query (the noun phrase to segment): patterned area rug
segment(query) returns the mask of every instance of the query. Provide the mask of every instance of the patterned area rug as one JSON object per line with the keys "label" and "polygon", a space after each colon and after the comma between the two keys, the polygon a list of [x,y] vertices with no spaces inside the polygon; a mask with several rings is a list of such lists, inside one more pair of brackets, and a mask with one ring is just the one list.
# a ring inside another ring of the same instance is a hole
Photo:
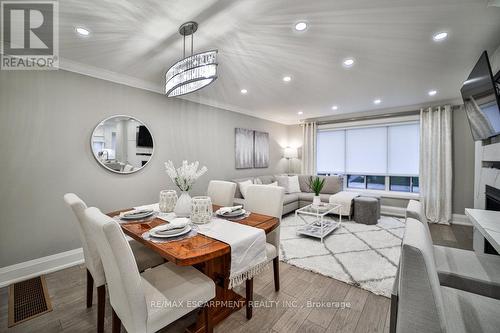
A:
{"label": "patterned area rug", "polygon": [[[401,252],[401,244],[405,229],[404,219],[386,216],[382,216],[377,225],[365,225],[343,220],[341,226],[324,239],[323,245],[319,239],[296,234],[296,227],[305,224],[300,218],[295,218],[294,214],[290,214],[282,219],[281,228],[281,237],[280,260],[289,264],[321,274],[359,287],[379,295],[390,297],[391,292]],[[306,217],[307,221],[312,221],[313,217]],[[335,217],[327,217],[331,219],[338,219]]]}

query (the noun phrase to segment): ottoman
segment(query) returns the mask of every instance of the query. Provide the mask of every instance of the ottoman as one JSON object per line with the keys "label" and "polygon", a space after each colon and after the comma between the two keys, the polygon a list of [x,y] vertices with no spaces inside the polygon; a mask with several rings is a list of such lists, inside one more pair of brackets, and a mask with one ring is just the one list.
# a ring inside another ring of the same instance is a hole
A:
{"label": "ottoman", "polygon": [[378,220],[378,215],[380,211],[380,203],[377,198],[369,197],[355,197],[354,200],[354,222],[370,225],[377,224]]}

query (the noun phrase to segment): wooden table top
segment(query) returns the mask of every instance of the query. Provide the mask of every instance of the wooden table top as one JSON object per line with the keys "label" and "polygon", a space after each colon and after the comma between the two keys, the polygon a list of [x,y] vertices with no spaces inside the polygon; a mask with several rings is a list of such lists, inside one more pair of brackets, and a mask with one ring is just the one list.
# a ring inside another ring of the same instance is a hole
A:
{"label": "wooden table top", "polygon": [[[198,233],[194,237],[162,243],[156,243],[142,239],[142,234],[152,228],[165,223],[163,219],[155,218],[147,221],[128,222],[121,224],[124,233],[153,250],[169,261],[181,266],[188,266],[201,263],[226,254],[230,253],[230,245]],[[234,222],[262,229],[267,233],[275,229],[279,224],[279,219],[273,217],[260,214],[251,213],[250,216],[240,221]],[[121,212],[131,210],[131,208],[106,214],[112,217],[117,215]],[[213,205],[214,211],[220,207]]]}

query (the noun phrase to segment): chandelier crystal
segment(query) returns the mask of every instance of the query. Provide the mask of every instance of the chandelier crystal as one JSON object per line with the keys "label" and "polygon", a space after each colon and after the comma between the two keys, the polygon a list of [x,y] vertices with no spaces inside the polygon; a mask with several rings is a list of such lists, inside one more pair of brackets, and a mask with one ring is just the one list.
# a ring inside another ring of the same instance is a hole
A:
{"label": "chandelier crystal", "polygon": [[[184,47],[183,58],[174,64],[167,72],[165,76],[166,81],[165,90],[167,97],[174,97],[190,93],[200,89],[208,85],[217,79],[217,50],[206,51],[197,54],[193,54],[193,35],[198,26],[196,22],[186,22],[179,29],[179,33],[184,36]],[[185,57],[185,37],[191,34],[191,56]]]}

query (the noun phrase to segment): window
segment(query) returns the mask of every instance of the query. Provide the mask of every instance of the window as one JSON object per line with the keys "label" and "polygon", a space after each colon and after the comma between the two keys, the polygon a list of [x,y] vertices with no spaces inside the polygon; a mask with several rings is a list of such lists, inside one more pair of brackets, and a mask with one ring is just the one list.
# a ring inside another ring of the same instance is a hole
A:
{"label": "window", "polygon": [[363,189],[366,188],[365,181],[365,176],[352,175],[348,175],[347,184],[348,182],[348,187],[353,188],[359,188]]}
{"label": "window", "polygon": [[385,190],[385,176],[367,176],[367,189],[384,190]]}
{"label": "window", "polygon": [[347,174],[347,187],[359,189],[386,190],[404,192],[419,192],[419,181],[418,177],[419,161],[419,122],[408,122],[387,125],[327,130],[319,130],[317,136],[317,159],[318,173]]}

